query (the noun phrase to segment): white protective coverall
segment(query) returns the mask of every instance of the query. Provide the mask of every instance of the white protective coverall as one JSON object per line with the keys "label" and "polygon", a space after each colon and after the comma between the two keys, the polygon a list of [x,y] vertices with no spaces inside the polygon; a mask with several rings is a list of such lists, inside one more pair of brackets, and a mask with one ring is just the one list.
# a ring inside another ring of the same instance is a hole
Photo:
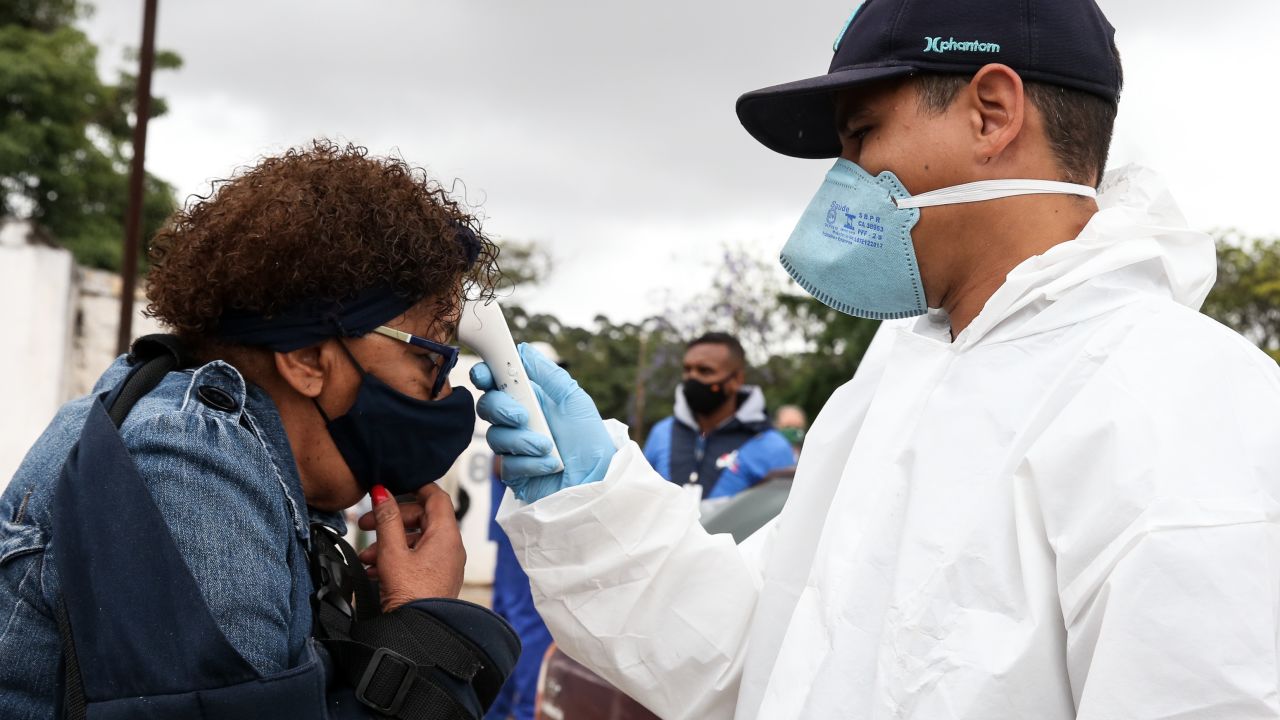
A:
{"label": "white protective coverall", "polygon": [[1280,717],[1277,616],[1280,612],[1280,377],[1276,364],[1238,335],[1196,312],[1214,280],[1214,247],[1207,235],[1190,231],[1160,181],[1148,170],[1129,168],[1107,176],[1096,213],[1079,237],[1020,264],[953,343],[945,316],[885,324],[854,379],[833,394],[807,436],[791,496],[781,515],[738,547],[727,535],[706,535],[688,496],[650,470],[636,445],[622,442],[605,480],[560,491],[529,506],[507,495],[499,517],[531,579],[535,601],[561,648],[665,718],[1007,720]]}

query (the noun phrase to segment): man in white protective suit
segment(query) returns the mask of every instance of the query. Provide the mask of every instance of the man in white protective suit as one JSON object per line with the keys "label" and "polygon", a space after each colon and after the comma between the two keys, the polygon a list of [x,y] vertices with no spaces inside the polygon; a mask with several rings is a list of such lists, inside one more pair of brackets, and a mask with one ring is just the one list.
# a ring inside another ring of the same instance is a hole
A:
{"label": "man in white protective suit", "polygon": [[[701,530],[694,502],[656,474],[616,425],[603,424],[590,399],[563,370],[521,348],[565,469],[557,473],[550,440],[527,429],[527,413],[505,393],[490,390],[479,403],[511,488],[498,516],[532,582],[534,598],[561,648],[665,718],[1007,720],[1280,717],[1277,617],[1280,613],[1280,374],[1275,363],[1233,332],[1196,312],[1214,280],[1214,243],[1188,228],[1168,193],[1151,171],[1130,167],[1101,177],[1122,82],[1112,29],[1092,0],[868,0],[846,26],[829,74],[744,95],[737,111],[748,131],[769,148],[798,157],[839,157],[782,251],[782,262],[799,284],[823,302],[850,314],[887,319],[855,377],[834,393],[808,434],[791,496],[779,517],[740,545]],[[472,373],[482,390],[494,385],[483,364]]]}

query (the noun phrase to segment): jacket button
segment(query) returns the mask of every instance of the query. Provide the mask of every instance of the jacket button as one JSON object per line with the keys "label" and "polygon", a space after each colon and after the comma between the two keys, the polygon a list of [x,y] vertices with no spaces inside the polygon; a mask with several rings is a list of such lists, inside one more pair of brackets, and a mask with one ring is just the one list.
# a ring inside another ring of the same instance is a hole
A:
{"label": "jacket button", "polygon": [[212,408],[226,412],[231,412],[237,410],[238,406],[235,400],[228,394],[216,386],[208,385],[202,385],[197,390],[197,396],[203,403]]}

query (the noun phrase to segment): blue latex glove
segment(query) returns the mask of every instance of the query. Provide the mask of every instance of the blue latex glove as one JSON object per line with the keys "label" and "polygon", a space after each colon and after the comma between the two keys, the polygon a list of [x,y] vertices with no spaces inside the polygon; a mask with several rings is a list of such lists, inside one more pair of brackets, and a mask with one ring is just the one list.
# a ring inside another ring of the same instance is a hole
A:
{"label": "blue latex glove", "polygon": [[477,414],[492,425],[487,434],[488,445],[502,458],[501,478],[519,500],[534,502],[561,489],[603,479],[616,449],[592,400],[570,375],[527,344],[520,343],[518,350],[552,434],[564,465],[561,472],[550,472],[557,465],[551,454],[552,445],[547,437],[528,429],[528,411],[507,393],[496,390],[492,372],[484,362],[473,367],[469,375],[474,385],[485,392],[477,404]]}

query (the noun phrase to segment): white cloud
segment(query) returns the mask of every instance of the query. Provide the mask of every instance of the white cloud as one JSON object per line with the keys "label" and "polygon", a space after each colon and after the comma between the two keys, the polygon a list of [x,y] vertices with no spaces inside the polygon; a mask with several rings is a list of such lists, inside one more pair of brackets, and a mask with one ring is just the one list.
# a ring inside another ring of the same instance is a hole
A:
{"label": "white cloud", "polygon": [[[851,0],[796,3],[711,1],[646,3],[381,0],[375,4],[327,0],[287,3],[226,0],[216,3],[167,2],[160,7],[158,44],[184,55],[184,69],[157,75],[156,92],[169,100],[172,114],[152,124],[149,166],[188,193],[206,190],[206,181],[262,154],[324,134],[364,143],[376,154],[395,150],[443,180],[463,178],[471,198],[484,198],[489,228],[503,237],[541,239],[559,260],[551,285],[521,292],[532,307],[585,323],[597,312],[633,319],[661,310],[661,290],[695,287],[706,279],[723,240],[743,237],[772,259],[821,178],[827,161],[801,161],[774,155],[756,144],[737,123],[732,104],[743,91],[825,72],[833,39],[851,10]],[[1264,0],[1101,0],[1118,31],[1128,78],[1113,153],[1115,162],[1143,161],[1164,172],[1193,224],[1200,227],[1236,226],[1260,234],[1280,234],[1269,172],[1280,160],[1274,134],[1280,61],[1268,53],[1270,30],[1280,26],[1280,3]],[[140,3],[111,0],[86,25],[110,67],[124,45],[137,44]]]}

